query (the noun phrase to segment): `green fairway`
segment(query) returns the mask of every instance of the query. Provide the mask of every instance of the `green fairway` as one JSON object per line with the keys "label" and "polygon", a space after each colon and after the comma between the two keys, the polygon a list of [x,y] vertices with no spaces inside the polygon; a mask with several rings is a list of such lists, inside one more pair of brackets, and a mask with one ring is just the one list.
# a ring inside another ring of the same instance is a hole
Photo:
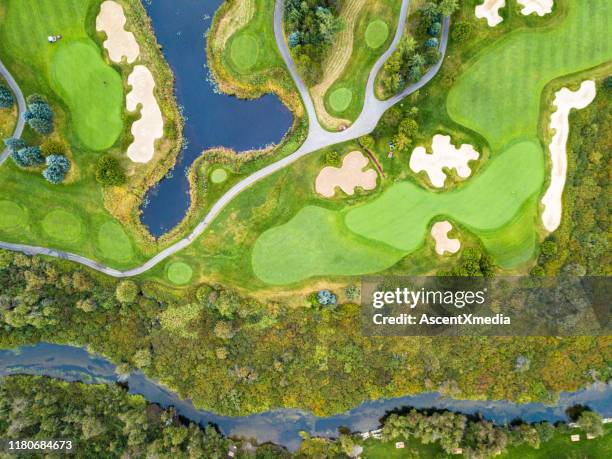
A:
{"label": "green fairway", "polygon": [[[531,256],[534,248],[534,225],[524,225],[520,232],[504,231],[505,226],[517,218],[523,223],[521,212],[528,201],[538,194],[544,179],[544,155],[538,142],[526,141],[515,144],[497,158],[479,175],[461,187],[447,193],[432,193],[411,182],[397,182],[374,201],[338,213],[307,205],[288,223],[264,232],[255,243],[252,260],[254,272],[260,279],[273,284],[294,282],[315,275],[333,274],[342,275],[373,273],[391,266],[403,256],[421,247],[427,236],[428,224],[435,216],[450,216],[478,235],[485,234],[484,243],[499,263],[509,266],[525,261],[525,255]],[[506,252],[508,245],[513,249]]]}
{"label": "green fairway", "polygon": [[85,146],[94,150],[101,150],[109,148],[115,143],[123,128],[123,121],[122,116],[124,100],[123,85],[120,75],[102,60],[99,48],[89,39],[67,42],[60,44],[51,62],[50,74],[52,87],[59,94],[70,109],[72,117],[72,126],[78,138]]}
{"label": "green fairway", "polygon": [[101,253],[105,258],[119,262],[126,262],[132,259],[133,253],[132,245],[127,235],[121,225],[114,221],[108,221],[102,225],[98,231],[98,246]]}
{"label": "green fairway", "polygon": [[395,263],[402,255],[400,251],[375,244],[349,232],[344,227],[340,213],[313,206],[306,206],[287,224],[273,228],[263,233],[254,246],[252,261],[253,270],[260,279],[268,283],[281,285],[299,281],[310,276],[334,274],[353,275],[377,272]]}
{"label": "green fairway", "polygon": [[332,92],[329,98],[329,102],[333,110],[337,112],[342,112],[346,110],[350,104],[352,99],[352,91],[347,88],[338,88]]}
{"label": "green fairway", "polygon": [[62,209],[55,209],[47,214],[42,221],[42,227],[46,234],[55,240],[70,243],[78,242],[82,234],[82,224],[79,218],[72,213]]}
{"label": "green fairway", "polygon": [[184,262],[173,262],[168,265],[167,272],[167,278],[173,283],[177,285],[183,285],[187,283],[191,280],[193,273],[191,266]]}
{"label": "green fairway", "polygon": [[13,201],[3,200],[0,203],[0,231],[12,231],[21,228],[26,224],[27,216],[23,208]]}
{"label": "green fairway", "polygon": [[211,182],[216,184],[224,182],[227,178],[228,174],[226,170],[222,168],[216,168],[211,172],[210,177]]}
{"label": "green fairway", "polygon": [[250,35],[244,34],[240,34],[231,40],[231,59],[238,69],[243,70],[249,70],[257,63],[259,51],[259,46],[256,38]]}
{"label": "green fairway", "polygon": [[384,44],[387,39],[389,35],[389,28],[386,22],[379,20],[375,20],[370,23],[367,27],[365,35],[366,43],[371,49],[378,49]]}
{"label": "green fairway", "polygon": [[568,14],[552,27],[514,30],[475,56],[470,66],[459,77],[449,93],[447,104],[450,117],[481,134],[491,143],[494,150],[498,150],[514,139],[526,136],[536,137],[540,112],[540,97],[545,86],[553,79],[593,67],[612,59],[612,42],[609,38],[609,31],[612,27],[612,3],[608,0],[596,0],[581,2],[575,0],[568,2]]}

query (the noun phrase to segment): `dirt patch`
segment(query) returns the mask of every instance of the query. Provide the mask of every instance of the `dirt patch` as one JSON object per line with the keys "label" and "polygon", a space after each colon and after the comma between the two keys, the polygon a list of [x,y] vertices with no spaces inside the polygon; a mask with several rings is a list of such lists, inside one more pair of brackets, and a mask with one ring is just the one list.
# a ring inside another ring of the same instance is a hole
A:
{"label": "dirt patch", "polygon": [[338,34],[335,39],[335,43],[330,52],[323,65],[323,71],[324,79],[317,85],[311,89],[311,93],[317,114],[321,122],[327,127],[337,129],[342,125],[351,125],[350,121],[334,117],[328,113],[325,107],[324,100],[325,95],[334,82],[339,79],[346,67],[352,54],[353,48],[355,24],[360,12],[368,0],[346,0],[340,14],[345,21],[343,29]]}
{"label": "dirt patch", "polygon": [[155,151],[155,141],[163,137],[163,117],[154,93],[155,82],[151,73],[148,68],[142,65],[136,65],[128,78],[128,83],[133,89],[126,95],[126,106],[128,111],[135,112],[140,104],[141,108],[141,118],[133,123],[131,130],[134,137],[134,142],[128,147],[127,154],[130,159],[135,162],[145,163],[151,160]]}
{"label": "dirt patch", "polygon": [[517,0],[519,4],[524,7],[521,11],[522,15],[527,15],[535,13],[539,16],[543,16],[552,12],[554,0]]}
{"label": "dirt patch", "polygon": [[363,170],[369,163],[367,158],[359,151],[353,151],[346,156],[343,160],[342,167],[338,168],[329,166],[322,169],[316,179],[315,186],[316,192],[321,195],[329,198],[334,196],[336,187],[340,187],[342,191],[349,195],[353,195],[356,187],[360,187],[366,190],[373,190],[376,186],[377,174],[375,170],[371,169]]}
{"label": "dirt patch", "polygon": [[435,241],[435,250],[438,255],[442,255],[446,252],[453,254],[458,252],[461,246],[459,239],[452,239],[448,238],[448,234],[453,228],[450,222],[446,221],[442,221],[434,224],[431,230],[431,234]]}
{"label": "dirt patch", "polygon": [[410,160],[410,167],[413,172],[418,173],[424,170],[429,177],[431,184],[438,189],[444,187],[447,176],[443,169],[446,168],[456,170],[458,176],[462,178],[468,178],[471,174],[471,169],[468,164],[470,160],[477,160],[480,155],[470,144],[463,144],[460,148],[456,148],[451,142],[451,136],[437,134],[433,137],[432,146],[432,154],[427,153],[425,147],[419,146],[413,150]]}
{"label": "dirt patch", "polygon": [[569,114],[572,109],[582,109],[588,106],[594,99],[596,95],[596,85],[594,81],[588,80],[583,82],[577,91],[572,91],[567,88],[563,88],[556,92],[553,104],[558,108],[551,116],[550,128],[555,132],[549,147],[551,162],[551,177],[550,184],[541,202],[545,206],[542,215],[542,222],[547,231],[552,232],[556,230],[560,224],[562,213],[562,197],[567,174],[567,143],[569,135]]}
{"label": "dirt patch", "polygon": [[107,38],[102,45],[107,49],[110,59],[114,62],[119,64],[125,56],[128,63],[133,63],[139,55],[140,49],[133,33],[125,30],[126,18],[122,6],[116,2],[111,0],[107,0],[102,4],[96,20],[96,31],[107,33]]}
{"label": "dirt patch", "polygon": [[503,19],[499,13],[499,10],[505,6],[505,0],[485,0],[482,4],[475,7],[475,14],[477,18],[481,19],[485,18],[489,26],[493,27],[497,25],[503,21]]}

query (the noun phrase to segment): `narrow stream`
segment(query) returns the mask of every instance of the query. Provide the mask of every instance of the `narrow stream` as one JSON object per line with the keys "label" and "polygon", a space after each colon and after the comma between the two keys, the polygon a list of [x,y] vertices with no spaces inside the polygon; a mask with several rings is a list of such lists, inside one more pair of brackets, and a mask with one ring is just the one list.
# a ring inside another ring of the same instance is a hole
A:
{"label": "narrow stream", "polygon": [[[273,442],[293,450],[297,449],[301,441],[299,432],[304,431],[314,436],[337,436],[339,427],[343,426],[355,431],[367,431],[378,427],[380,418],[388,411],[405,406],[447,409],[468,414],[480,413],[487,419],[500,423],[506,423],[518,418],[531,422],[566,420],[565,409],[576,404],[586,405],[606,417],[612,417],[612,385],[601,384],[572,393],[562,393],[557,404],[551,407],[540,403],[519,404],[505,401],[469,401],[444,398],[435,392],[384,400],[368,401],[345,413],[329,417],[317,417],[299,409],[279,409],[248,416],[237,417],[221,416],[207,411],[195,409],[189,400],[182,400],[175,394],[139,372],[134,372],[127,380],[130,392],[143,395],[147,400],[165,407],[174,406],[182,416],[203,425],[210,423],[216,424],[225,435],[251,437],[261,442]],[[115,383],[119,378],[112,363],[97,355],[90,354],[83,348],[42,343],[34,346],[24,346],[14,350],[0,350],[0,376],[15,374],[45,375],[71,381],[81,381],[89,383]]]}
{"label": "narrow stream", "polygon": [[210,81],[206,52],[205,33],[210,28],[214,14],[224,0],[144,0],[144,4],[153,24],[157,39],[162,47],[164,55],[174,73],[176,82],[175,91],[177,100],[185,119],[184,135],[186,143],[174,169],[156,186],[147,193],[141,219],[154,236],[159,237],[174,227],[183,219],[190,205],[189,186],[186,175],[191,164],[203,151],[216,146],[228,147],[240,152],[263,147],[272,143],[278,143],[292,125],[292,114],[275,95],[268,95],[256,100],[242,100],[218,93]]}

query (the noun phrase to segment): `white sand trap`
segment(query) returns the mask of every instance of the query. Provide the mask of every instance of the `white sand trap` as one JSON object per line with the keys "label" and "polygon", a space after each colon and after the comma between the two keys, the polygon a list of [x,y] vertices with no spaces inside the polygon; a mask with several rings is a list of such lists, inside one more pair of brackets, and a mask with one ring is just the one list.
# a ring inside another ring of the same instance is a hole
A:
{"label": "white sand trap", "polygon": [[458,252],[461,246],[459,239],[449,239],[448,234],[452,229],[451,223],[447,221],[442,221],[434,224],[431,230],[431,234],[435,241],[435,250],[438,255],[442,255],[446,252],[453,254]]}
{"label": "white sand trap", "polygon": [[470,144],[464,144],[458,149],[452,144],[450,136],[437,134],[433,137],[432,146],[432,154],[428,154],[425,148],[421,146],[415,148],[412,153],[410,160],[410,168],[416,173],[424,171],[428,174],[430,181],[434,187],[439,188],[444,187],[447,176],[443,168],[455,169],[458,176],[465,179],[469,177],[472,171],[468,164],[469,161],[478,159],[480,155]]}
{"label": "white sand trap", "polygon": [[376,187],[377,175],[376,171],[372,169],[363,170],[368,164],[368,159],[359,151],[353,151],[344,158],[341,168],[328,166],[322,169],[317,177],[315,184],[316,193],[326,197],[333,197],[335,192],[335,187],[340,187],[342,191],[349,195],[353,195],[356,187],[360,187],[366,190],[371,190]]}
{"label": "white sand trap", "polygon": [[139,103],[141,106],[141,118],[133,123],[131,130],[134,137],[134,142],[128,147],[127,154],[130,159],[135,162],[146,163],[153,157],[155,149],[155,141],[163,136],[163,121],[162,114],[154,94],[155,81],[151,73],[148,68],[142,65],[136,65],[128,78],[128,84],[133,87],[126,97],[126,106],[129,111],[133,112],[137,110]]}
{"label": "white sand trap", "polygon": [[555,133],[549,146],[552,166],[550,184],[541,202],[545,206],[542,215],[542,222],[547,231],[552,232],[556,230],[560,224],[562,213],[562,198],[567,172],[567,153],[566,148],[569,135],[569,116],[571,109],[582,109],[588,106],[594,99],[596,95],[596,85],[594,81],[588,80],[583,82],[577,91],[572,91],[567,88],[563,88],[556,92],[553,104],[558,108],[551,116],[550,127]]}
{"label": "white sand trap", "polygon": [[505,0],[485,0],[482,4],[475,7],[475,14],[477,18],[481,19],[485,18],[489,26],[493,27],[497,25],[503,21],[503,19],[499,13],[499,9],[505,7]]}
{"label": "white sand trap", "polygon": [[140,49],[133,33],[125,30],[126,19],[122,6],[114,1],[108,0],[101,4],[100,12],[96,20],[96,27],[97,31],[106,33],[107,37],[103,44],[108,51],[110,59],[116,63],[120,63],[124,56],[130,64],[134,62],[139,55]]}
{"label": "white sand trap", "polygon": [[518,0],[518,3],[524,7],[520,12],[524,15],[528,15],[535,12],[539,16],[543,16],[552,12],[554,0]]}

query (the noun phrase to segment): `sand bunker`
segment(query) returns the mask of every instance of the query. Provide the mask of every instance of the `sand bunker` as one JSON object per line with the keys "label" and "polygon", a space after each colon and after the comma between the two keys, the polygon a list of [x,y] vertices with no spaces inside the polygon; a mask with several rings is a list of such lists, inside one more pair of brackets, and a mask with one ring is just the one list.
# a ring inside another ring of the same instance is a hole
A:
{"label": "sand bunker", "polygon": [[438,255],[442,255],[446,252],[453,254],[459,251],[461,245],[459,239],[449,239],[448,234],[452,229],[451,223],[447,221],[442,221],[434,224],[431,230],[431,234],[435,241],[435,250]]}
{"label": "sand bunker", "polygon": [[476,17],[480,19],[485,18],[489,26],[493,27],[497,25],[503,21],[503,19],[499,13],[499,9],[505,7],[505,0],[486,0],[480,5],[476,6],[475,11]]}
{"label": "sand bunker", "polygon": [[139,103],[141,106],[141,118],[133,123],[131,130],[134,137],[134,142],[128,147],[127,154],[130,159],[135,162],[146,163],[153,157],[155,149],[155,141],[163,136],[163,121],[162,114],[154,94],[155,81],[151,73],[147,67],[140,65],[136,65],[128,78],[128,83],[132,88],[131,92],[127,94],[126,101],[126,106],[129,111],[133,112],[137,110]]}
{"label": "sand bunker", "polygon": [[329,166],[322,169],[317,177],[315,184],[316,193],[326,197],[333,197],[335,192],[335,187],[340,187],[342,191],[349,195],[353,195],[356,187],[360,187],[366,190],[373,190],[376,186],[377,174],[375,170],[371,169],[363,170],[368,164],[368,159],[359,151],[353,151],[346,156],[343,160],[342,167],[338,168]]}
{"label": "sand bunker", "polygon": [[574,91],[564,88],[556,92],[553,104],[558,108],[551,116],[550,127],[555,133],[549,146],[552,166],[550,184],[542,200],[544,207],[542,218],[543,225],[547,231],[552,232],[556,230],[560,224],[562,213],[562,197],[566,179],[567,169],[567,153],[566,148],[569,135],[569,116],[571,109],[582,109],[588,106],[594,99],[596,95],[596,85],[594,81],[587,80],[583,82],[578,90]]}
{"label": "sand bunker", "polygon": [[413,150],[410,160],[410,168],[416,173],[424,171],[428,174],[430,181],[434,187],[439,188],[444,187],[447,176],[443,168],[455,169],[459,177],[466,178],[471,175],[471,169],[468,164],[468,161],[479,159],[479,154],[470,144],[463,144],[458,150],[451,142],[451,136],[439,135],[433,136],[432,147],[432,154],[427,154],[425,147],[419,146]]}
{"label": "sand bunker", "polygon": [[102,32],[106,32],[107,38],[103,44],[108,51],[110,59],[116,63],[120,63],[124,56],[130,64],[134,62],[139,55],[140,49],[133,33],[125,30],[125,26],[126,20],[122,6],[114,1],[108,0],[101,4],[100,12],[96,20],[96,30]]}
{"label": "sand bunker", "polygon": [[535,12],[539,16],[543,16],[552,12],[554,0],[518,0],[518,3],[525,7],[520,11],[524,15],[528,15]]}

